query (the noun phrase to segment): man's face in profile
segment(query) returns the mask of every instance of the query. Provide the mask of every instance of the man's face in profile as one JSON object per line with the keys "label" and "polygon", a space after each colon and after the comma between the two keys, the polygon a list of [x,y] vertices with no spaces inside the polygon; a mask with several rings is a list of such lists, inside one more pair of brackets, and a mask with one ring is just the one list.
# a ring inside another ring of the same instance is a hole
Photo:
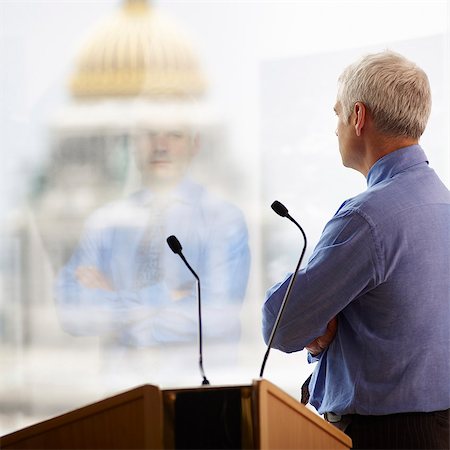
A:
{"label": "man's face in profile", "polygon": [[163,129],[153,130],[147,129],[139,131],[136,138],[136,159],[137,165],[142,175],[144,184],[148,186],[168,186],[173,185],[179,182],[186,172],[191,161],[197,150],[197,140],[193,133],[185,128],[181,127],[175,127]]}

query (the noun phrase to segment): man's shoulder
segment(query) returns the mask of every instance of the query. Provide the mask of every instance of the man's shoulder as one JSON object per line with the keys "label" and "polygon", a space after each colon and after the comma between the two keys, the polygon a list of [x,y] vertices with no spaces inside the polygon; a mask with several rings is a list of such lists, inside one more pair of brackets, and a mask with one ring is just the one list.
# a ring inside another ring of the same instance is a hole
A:
{"label": "man's shoulder", "polygon": [[199,224],[203,224],[208,229],[213,229],[220,233],[225,237],[234,235],[243,236],[247,236],[247,228],[245,216],[240,208],[230,200],[224,198],[220,193],[212,191],[206,188],[202,188],[194,206],[196,218],[199,222]]}
{"label": "man's shoulder", "polygon": [[345,201],[339,209],[338,214],[343,214],[353,211],[372,219],[377,222],[381,221],[405,212],[409,210],[413,211],[422,208],[427,205],[435,204],[439,204],[444,207],[450,205],[450,194],[448,190],[434,172],[430,169],[425,171],[421,170],[414,171],[410,171],[385,180],[369,188],[365,191]]}
{"label": "man's shoulder", "polygon": [[213,191],[202,187],[198,197],[198,203],[205,213],[214,215],[235,216],[242,216],[242,212],[240,208],[230,200],[227,199],[218,192]]}

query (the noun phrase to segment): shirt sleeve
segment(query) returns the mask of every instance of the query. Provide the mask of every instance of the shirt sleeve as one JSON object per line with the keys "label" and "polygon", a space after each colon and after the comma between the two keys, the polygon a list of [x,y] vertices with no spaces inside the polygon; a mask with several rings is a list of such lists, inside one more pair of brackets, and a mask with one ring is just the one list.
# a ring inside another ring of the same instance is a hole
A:
{"label": "shirt sleeve", "polygon": [[[339,211],[326,226],[318,243],[306,267],[300,271],[294,284],[280,324],[273,342],[273,347],[286,352],[299,351],[316,338],[325,333],[328,322],[347,306],[351,302],[378,284],[382,278],[382,269],[376,229],[360,211],[352,209],[344,209]],[[263,334],[266,344],[269,337],[289,282],[291,275],[282,283],[269,290],[263,309]]]}

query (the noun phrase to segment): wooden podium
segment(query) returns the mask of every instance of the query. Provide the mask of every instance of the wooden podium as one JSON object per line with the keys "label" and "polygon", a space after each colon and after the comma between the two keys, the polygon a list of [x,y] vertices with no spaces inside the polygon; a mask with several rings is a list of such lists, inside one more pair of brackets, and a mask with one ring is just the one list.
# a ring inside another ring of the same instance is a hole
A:
{"label": "wooden podium", "polygon": [[237,449],[351,449],[351,439],[298,402],[293,398],[266,380],[257,380],[247,386],[211,387],[160,390],[157,386],[145,385],[4,436],[0,440],[0,449],[216,449],[220,448]]}

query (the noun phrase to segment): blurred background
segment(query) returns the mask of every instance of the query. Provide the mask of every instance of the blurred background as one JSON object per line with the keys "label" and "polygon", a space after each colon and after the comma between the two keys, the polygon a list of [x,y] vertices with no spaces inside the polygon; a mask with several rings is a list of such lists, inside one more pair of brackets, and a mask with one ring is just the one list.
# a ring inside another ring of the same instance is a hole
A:
{"label": "blurred background", "polygon": [[[310,254],[325,224],[343,201],[366,188],[363,176],[341,166],[335,133],[336,121],[333,110],[337,77],[346,66],[365,53],[390,49],[404,54],[428,72],[433,94],[433,107],[428,127],[421,141],[433,168],[450,187],[449,70],[449,1],[192,1],[111,0],[93,1],[0,0],[0,122],[1,144],[0,191],[0,435],[97,400],[134,384],[113,385],[101,367],[101,348],[98,337],[74,337],[61,330],[52,293],[56,275],[75,249],[85,220],[97,208],[132,191],[137,181],[131,161],[133,128],[140,119],[155,123],[180,112],[189,119],[201,136],[200,150],[191,167],[189,176],[241,210],[248,228],[251,262],[248,284],[240,315],[241,327],[237,363],[232,367],[204,359],[211,384],[247,384],[258,375],[265,348],[261,336],[261,306],[267,289],[294,269],[302,244],[298,231],[271,211],[270,204],[277,198],[303,226],[310,241],[306,256]],[[285,355],[273,350],[264,376],[298,399],[302,382],[310,372],[304,352]],[[174,362],[174,375],[167,384],[150,376],[143,381],[169,387],[194,385]]]}

